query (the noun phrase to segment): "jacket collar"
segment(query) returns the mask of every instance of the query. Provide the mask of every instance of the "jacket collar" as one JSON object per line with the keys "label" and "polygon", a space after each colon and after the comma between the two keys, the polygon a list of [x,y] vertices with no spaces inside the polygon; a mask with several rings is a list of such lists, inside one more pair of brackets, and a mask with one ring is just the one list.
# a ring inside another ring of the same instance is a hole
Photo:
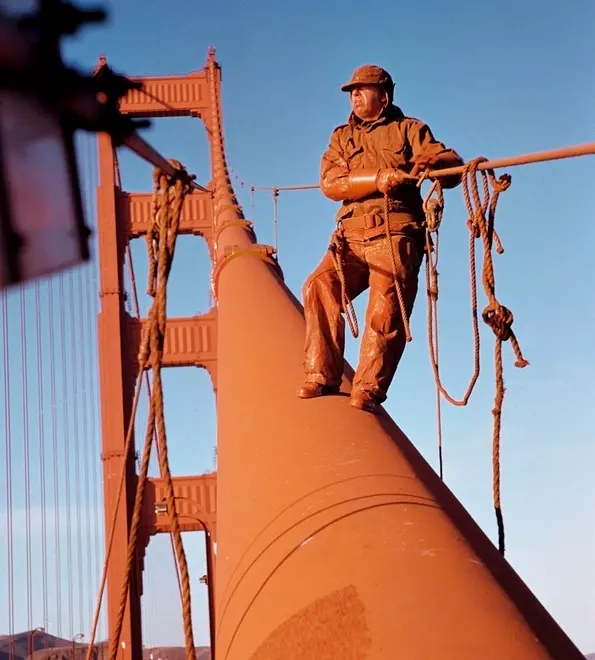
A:
{"label": "jacket collar", "polygon": [[376,119],[372,121],[365,121],[355,116],[353,112],[349,115],[348,122],[349,126],[353,129],[358,128],[363,131],[368,132],[378,126],[386,124],[391,122],[400,120],[404,118],[404,114],[398,105],[389,105],[381,115]]}

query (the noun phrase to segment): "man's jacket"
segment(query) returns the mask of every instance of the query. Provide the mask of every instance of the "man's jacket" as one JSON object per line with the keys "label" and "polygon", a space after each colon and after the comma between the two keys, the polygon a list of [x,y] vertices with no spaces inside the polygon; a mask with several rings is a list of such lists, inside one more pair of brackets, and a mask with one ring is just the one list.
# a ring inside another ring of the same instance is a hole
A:
{"label": "man's jacket", "polygon": [[[463,160],[456,152],[435,139],[429,127],[423,121],[405,116],[398,106],[391,105],[380,118],[372,122],[365,122],[351,114],[347,124],[339,126],[333,131],[328,149],[322,156],[320,183],[323,194],[327,185],[340,183],[341,177],[345,177],[349,171],[362,168],[397,168],[408,173],[414,168],[413,157],[420,155],[438,156],[438,161],[432,167],[436,169],[463,165]],[[414,184],[400,184],[391,194],[389,212],[407,229],[419,230],[424,219],[421,194],[418,187]],[[384,210],[382,193],[378,192],[358,201],[344,200],[337,214],[337,219],[343,221],[345,227],[359,228],[365,220],[365,228],[372,229],[375,223],[382,222]],[[443,187],[455,187],[460,181],[460,175],[442,179]],[[366,238],[381,232],[377,231],[365,231]]]}

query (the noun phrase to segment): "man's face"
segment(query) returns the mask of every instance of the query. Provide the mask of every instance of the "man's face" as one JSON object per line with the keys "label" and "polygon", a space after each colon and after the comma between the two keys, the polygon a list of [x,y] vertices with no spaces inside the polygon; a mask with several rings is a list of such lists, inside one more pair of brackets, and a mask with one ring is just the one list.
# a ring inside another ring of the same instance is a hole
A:
{"label": "man's face", "polygon": [[350,97],[353,113],[359,118],[363,120],[371,120],[377,118],[386,106],[388,101],[386,91],[376,85],[363,85],[355,87],[351,90]]}

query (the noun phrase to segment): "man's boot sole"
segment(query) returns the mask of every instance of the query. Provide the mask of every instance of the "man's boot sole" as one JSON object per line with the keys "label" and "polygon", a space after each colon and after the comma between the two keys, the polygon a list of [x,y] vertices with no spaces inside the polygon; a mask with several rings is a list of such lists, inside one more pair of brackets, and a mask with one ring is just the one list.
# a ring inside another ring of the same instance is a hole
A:
{"label": "man's boot sole", "polygon": [[299,398],[304,399],[309,399],[322,397],[339,393],[339,387],[334,387],[324,386],[319,389],[315,391],[310,390],[306,389],[300,389],[298,394]]}

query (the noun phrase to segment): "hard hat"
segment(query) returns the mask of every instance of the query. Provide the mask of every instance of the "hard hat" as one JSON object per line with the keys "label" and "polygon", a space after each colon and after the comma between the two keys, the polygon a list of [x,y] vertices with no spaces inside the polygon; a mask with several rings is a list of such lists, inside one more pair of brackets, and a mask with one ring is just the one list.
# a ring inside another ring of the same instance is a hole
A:
{"label": "hard hat", "polygon": [[375,65],[364,65],[357,68],[353,73],[351,80],[341,86],[341,90],[347,92],[359,85],[378,85],[385,88],[391,98],[392,98],[394,83],[389,73],[384,69]]}

